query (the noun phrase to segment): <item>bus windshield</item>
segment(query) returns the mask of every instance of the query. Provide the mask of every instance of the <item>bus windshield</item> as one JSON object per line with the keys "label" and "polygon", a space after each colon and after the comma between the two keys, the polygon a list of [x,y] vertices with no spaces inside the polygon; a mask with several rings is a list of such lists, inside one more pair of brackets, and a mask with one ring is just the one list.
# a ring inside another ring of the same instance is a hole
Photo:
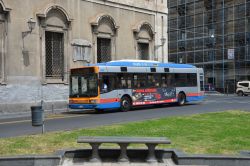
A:
{"label": "bus windshield", "polygon": [[96,73],[91,73],[93,74],[76,75],[72,75],[70,79],[70,97],[94,97],[98,96],[98,92],[97,75]]}

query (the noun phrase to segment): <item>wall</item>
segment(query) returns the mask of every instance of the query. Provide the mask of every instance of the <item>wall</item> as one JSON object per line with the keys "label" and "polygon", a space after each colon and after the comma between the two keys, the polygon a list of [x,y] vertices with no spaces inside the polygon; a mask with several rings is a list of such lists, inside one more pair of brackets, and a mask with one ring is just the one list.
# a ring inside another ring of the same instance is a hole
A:
{"label": "wall", "polygon": [[[167,62],[167,56],[162,57],[162,53],[167,54],[167,43],[162,48],[161,38],[166,38],[167,24],[167,15],[166,0],[161,1],[153,0],[106,0],[108,1],[99,0],[23,0],[21,4],[19,0],[0,0],[0,4],[4,4],[5,8],[10,10],[6,10],[7,22],[6,30],[7,34],[6,47],[4,74],[4,81],[0,81],[0,112],[19,111],[27,111],[32,104],[38,104],[42,99],[46,102],[51,102],[64,101],[64,107],[67,103],[68,93],[68,83],[69,69],[73,67],[78,67],[86,64],[86,61],[73,61],[73,51],[71,43],[73,39],[84,39],[88,41],[92,44],[90,59],[91,64],[96,62],[96,44],[94,39],[92,22],[101,14],[106,14],[112,17],[117,27],[117,32],[115,38],[115,43],[114,47],[115,52],[113,60],[124,59],[136,59],[136,41],[133,29],[142,21],[149,23],[152,27],[154,34],[151,53],[151,59]],[[48,12],[57,7],[64,15],[68,25],[68,29],[62,29],[66,32],[65,39],[65,69],[64,67],[65,78],[63,81],[55,82],[51,84],[45,79],[44,72],[44,58],[45,54],[44,49],[44,26],[42,22]],[[31,17],[37,22],[34,30],[22,37],[22,32],[29,31],[27,22]],[[162,15],[165,21],[162,25]],[[19,109],[15,111],[17,105]]]}

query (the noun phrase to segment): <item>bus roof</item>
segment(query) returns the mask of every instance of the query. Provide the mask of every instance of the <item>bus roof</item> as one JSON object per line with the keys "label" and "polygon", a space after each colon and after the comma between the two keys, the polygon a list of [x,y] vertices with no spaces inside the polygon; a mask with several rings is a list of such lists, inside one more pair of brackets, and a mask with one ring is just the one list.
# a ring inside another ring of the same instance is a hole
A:
{"label": "bus roof", "polygon": [[116,61],[112,61],[103,63],[91,64],[89,65],[92,66],[115,66],[138,67],[158,67],[175,68],[196,68],[195,66],[187,64],[183,64],[167,63],[161,63],[157,61],[141,60],[120,60]]}

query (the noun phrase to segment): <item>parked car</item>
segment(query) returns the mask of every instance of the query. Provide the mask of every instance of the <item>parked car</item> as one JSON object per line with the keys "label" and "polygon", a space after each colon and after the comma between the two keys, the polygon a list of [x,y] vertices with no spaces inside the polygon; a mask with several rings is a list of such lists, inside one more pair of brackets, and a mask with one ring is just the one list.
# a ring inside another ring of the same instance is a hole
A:
{"label": "parked car", "polygon": [[246,96],[250,94],[250,81],[241,81],[237,83],[237,87],[236,92],[238,96]]}

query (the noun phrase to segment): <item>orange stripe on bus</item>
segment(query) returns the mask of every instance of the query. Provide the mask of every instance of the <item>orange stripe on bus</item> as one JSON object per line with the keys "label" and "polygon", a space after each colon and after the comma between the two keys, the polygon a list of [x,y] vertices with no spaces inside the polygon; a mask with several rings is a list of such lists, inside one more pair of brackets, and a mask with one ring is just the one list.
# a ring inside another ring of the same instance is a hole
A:
{"label": "orange stripe on bus", "polygon": [[204,95],[202,94],[204,93],[187,93],[187,97],[200,96]]}
{"label": "orange stripe on bus", "polygon": [[116,102],[120,102],[120,99],[118,98],[110,98],[106,99],[100,99],[100,103],[109,103]]}

